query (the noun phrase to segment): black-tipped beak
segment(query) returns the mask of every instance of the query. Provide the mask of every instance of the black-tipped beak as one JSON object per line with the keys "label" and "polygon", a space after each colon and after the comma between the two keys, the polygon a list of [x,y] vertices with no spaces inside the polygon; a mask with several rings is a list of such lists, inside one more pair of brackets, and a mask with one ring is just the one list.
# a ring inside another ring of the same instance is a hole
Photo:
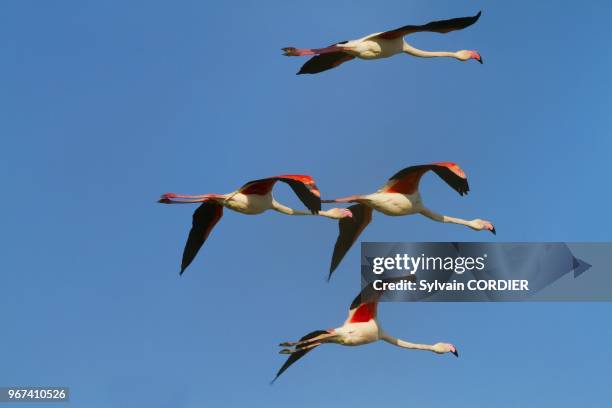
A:
{"label": "black-tipped beak", "polygon": [[483,62],[484,64],[483,59],[481,55],[480,57],[477,61],[481,64],[483,64]]}
{"label": "black-tipped beak", "polygon": [[495,235],[496,235],[496,230],[494,226],[490,231]]}
{"label": "black-tipped beak", "polygon": [[451,353],[455,355],[455,357],[459,357],[458,351],[455,347],[455,351],[454,351]]}

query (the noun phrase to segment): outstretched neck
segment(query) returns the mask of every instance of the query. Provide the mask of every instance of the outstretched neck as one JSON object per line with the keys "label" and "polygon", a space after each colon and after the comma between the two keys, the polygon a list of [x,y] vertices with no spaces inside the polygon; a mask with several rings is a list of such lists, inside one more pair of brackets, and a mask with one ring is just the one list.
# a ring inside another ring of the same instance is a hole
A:
{"label": "outstretched neck", "polygon": [[312,215],[312,213],[311,212],[295,210],[279,203],[275,200],[273,200],[272,203],[272,207],[275,211],[288,215]]}
{"label": "outstretched neck", "polygon": [[394,337],[384,332],[381,331],[380,338],[385,341],[396,346],[409,349],[426,350],[433,351],[433,346],[424,344],[413,343],[402,340]]}
{"label": "outstretched neck", "polygon": [[439,57],[448,57],[457,58],[457,52],[437,51],[427,51],[421,50],[412,46],[404,41],[403,46],[403,52],[418,57],[426,58]]}
{"label": "outstretched neck", "polygon": [[439,214],[424,207],[420,212],[425,216],[436,221],[446,223],[452,223],[467,226],[473,229],[474,225],[470,221],[458,218],[448,216]]}
{"label": "outstretched neck", "polygon": [[276,211],[288,215],[297,215],[301,216],[310,215],[317,215],[333,219],[340,219],[346,217],[351,217],[352,215],[350,211],[345,209],[334,208],[329,210],[319,210],[318,213],[313,213],[309,211],[301,211],[290,208],[279,203],[275,199],[272,202],[272,208]]}

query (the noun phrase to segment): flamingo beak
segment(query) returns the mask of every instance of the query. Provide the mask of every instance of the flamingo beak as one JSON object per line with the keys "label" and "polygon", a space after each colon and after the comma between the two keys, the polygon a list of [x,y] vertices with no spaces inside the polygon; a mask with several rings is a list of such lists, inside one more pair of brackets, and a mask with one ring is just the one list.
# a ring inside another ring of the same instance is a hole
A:
{"label": "flamingo beak", "polygon": [[452,351],[452,354],[455,355],[455,357],[459,357],[458,350],[457,351],[456,347],[454,351]]}
{"label": "flamingo beak", "polygon": [[483,59],[481,55],[478,51],[474,50],[469,51],[469,52],[471,56],[471,59],[475,59],[477,61],[481,64],[483,64]]}
{"label": "flamingo beak", "polygon": [[495,227],[491,227],[493,228],[490,230],[493,234],[494,235],[496,235],[496,231]]}

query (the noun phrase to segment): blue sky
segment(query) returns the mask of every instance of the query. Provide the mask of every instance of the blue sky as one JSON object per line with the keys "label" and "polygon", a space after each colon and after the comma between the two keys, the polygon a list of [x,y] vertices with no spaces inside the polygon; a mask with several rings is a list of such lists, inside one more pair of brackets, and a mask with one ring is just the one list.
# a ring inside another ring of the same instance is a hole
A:
{"label": "blue sky", "polygon": [[[438,212],[465,218],[485,218],[494,221],[498,237],[417,217],[393,218],[378,214],[361,238],[371,241],[610,241],[609,202],[610,105],[609,4],[457,1],[312,1],[306,2],[179,2],[7,1],[0,3],[0,124],[0,173],[2,177],[3,272],[0,284],[0,385],[69,385],[75,406],[89,407],[282,407],[403,405],[453,407],[601,407],[612,398],[608,382],[612,351],[611,305],[606,303],[490,304],[383,304],[378,317],[389,333],[416,342],[452,341],[461,350],[461,359],[399,349],[380,343],[354,348],[323,346],[289,369],[273,387],[267,384],[284,360],[276,345],[314,330],[340,325],[359,286],[359,253],[353,248],[328,285],[325,279],[337,228],[333,220],[268,213],[253,217],[227,212],[192,266],[179,278],[180,256],[194,207],[156,205],[157,195],[169,191],[189,193],[229,192],[248,180],[283,173],[313,174],[326,197],[375,191],[394,172],[408,165],[446,160],[458,162],[470,177],[471,193],[463,199],[432,174],[424,178],[421,189],[425,203]],[[478,49],[486,64],[402,56],[374,62],[354,61],[317,76],[294,76],[304,59],[281,57],[281,46],[318,47],[407,24],[474,14],[483,10],[479,23],[459,33],[412,35],[410,42],[423,49]],[[299,207],[289,189],[279,185],[277,199]]]}

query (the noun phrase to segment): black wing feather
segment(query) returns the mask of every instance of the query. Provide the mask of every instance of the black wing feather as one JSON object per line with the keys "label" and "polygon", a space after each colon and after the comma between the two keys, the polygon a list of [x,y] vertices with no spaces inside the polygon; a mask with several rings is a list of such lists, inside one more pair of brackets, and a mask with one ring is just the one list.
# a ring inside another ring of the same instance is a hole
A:
{"label": "black wing feather", "polygon": [[399,171],[389,178],[389,181],[392,181],[401,179],[409,174],[413,172],[424,171],[429,170],[429,165],[416,165],[414,166],[410,166],[403,169]]}
{"label": "black wing feather", "polygon": [[292,179],[286,178],[279,178],[278,180],[283,182],[289,185],[294,192],[302,202],[313,214],[317,214],[321,209],[321,201],[320,197],[312,193],[304,183],[300,181]]}
{"label": "black wing feather", "polygon": [[308,60],[301,68],[297,75],[306,74],[315,74],[334,68],[343,63],[354,59],[354,57],[344,52],[334,52],[317,55]]}
{"label": "black wing feather", "polygon": [[[321,209],[321,201],[320,197],[313,193],[302,181],[287,177],[271,177],[269,178],[254,180],[245,183],[240,189],[241,191],[251,185],[259,183],[264,183],[272,181],[280,181],[288,184],[293,191],[304,205],[314,214],[318,214]],[[318,192],[315,185],[314,189]]]}
{"label": "black wing feather", "polygon": [[380,34],[375,37],[386,39],[395,38],[417,32],[430,32],[445,33],[466,28],[476,23],[481,15],[480,11],[474,16],[449,19],[430,22],[424,25],[408,25],[389,31]]}
{"label": "black wing feather", "polygon": [[187,239],[183,253],[180,275],[183,273],[193,260],[204,243],[213,228],[222,216],[223,208],[220,204],[212,201],[207,201],[200,205],[194,212],[192,222],[192,226]]}
{"label": "black wing feather", "polygon": [[[310,351],[317,347],[313,347],[306,350],[296,352],[291,354],[281,368],[280,368],[275,377],[272,381],[273,382],[286,370],[294,363],[301,358]],[[299,340],[302,341],[310,339],[320,335],[328,333],[327,331],[323,330],[318,330],[307,334]],[[298,349],[302,348],[307,344],[297,346]]]}
{"label": "black wing feather", "polygon": [[427,164],[425,165],[416,165],[405,168],[399,171],[390,178],[385,186],[392,185],[397,180],[399,180],[413,172],[420,172],[424,173],[430,170],[434,171],[442,179],[452,188],[462,196],[469,192],[469,188],[468,179],[460,177],[454,173],[447,167],[435,164]]}
{"label": "black wing feather", "polygon": [[469,192],[469,185],[467,179],[458,176],[446,167],[440,166],[433,166],[432,170],[441,178],[452,188],[458,192],[462,196]]}
{"label": "black wing feather", "polygon": [[328,279],[330,279],[332,274],[359,236],[365,227],[370,223],[372,215],[372,209],[362,204],[356,204],[347,208],[354,214],[352,218],[346,217],[339,220],[339,234],[335,244],[330,267]]}

